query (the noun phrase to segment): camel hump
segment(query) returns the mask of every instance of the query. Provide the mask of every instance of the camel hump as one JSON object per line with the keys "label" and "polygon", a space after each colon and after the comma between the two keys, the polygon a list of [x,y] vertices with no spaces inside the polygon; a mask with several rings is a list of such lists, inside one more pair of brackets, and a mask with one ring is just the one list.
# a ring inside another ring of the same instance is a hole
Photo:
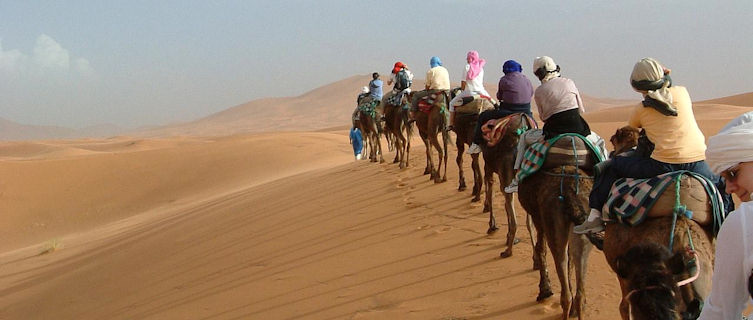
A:
{"label": "camel hump", "polygon": [[724,217],[724,212],[719,192],[710,180],[698,174],[687,171],[676,171],[645,179],[619,179],[612,187],[609,198],[604,207],[605,214],[611,218],[628,225],[634,226],[639,224],[647,218],[672,217],[675,213],[683,215],[695,221],[702,226],[720,225]]}
{"label": "camel hump", "polygon": [[479,114],[484,111],[494,109],[494,106],[488,97],[474,96],[472,101],[464,105],[455,107],[455,112],[462,114]]}
{"label": "camel hump", "polygon": [[568,135],[557,139],[550,147],[544,163],[541,169],[547,169],[569,165],[577,167],[587,172],[592,172],[594,166],[598,161],[598,157],[580,136]]}

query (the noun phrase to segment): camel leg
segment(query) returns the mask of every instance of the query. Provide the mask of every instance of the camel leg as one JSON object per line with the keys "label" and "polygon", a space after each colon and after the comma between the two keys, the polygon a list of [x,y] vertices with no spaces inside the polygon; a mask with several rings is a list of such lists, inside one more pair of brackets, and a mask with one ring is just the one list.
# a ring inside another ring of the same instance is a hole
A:
{"label": "camel leg", "polygon": [[438,160],[438,164],[435,168],[432,164],[433,169],[437,169],[431,173],[434,179],[434,183],[440,183],[446,181],[446,171],[445,174],[444,181],[440,174],[443,162],[443,158],[445,158],[444,151],[437,138],[437,134],[433,131],[430,135],[430,141],[433,147],[437,150]]}
{"label": "camel leg", "polygon": [[492,198],[493,194],[493,175],[494,173],[489,165],[485,164],[485,174],[484,178],[485,182],[486,194],[484,208],[484,212],[489,212],[489,227],[486,234],[492,234],[498,230],[493,212]]}
{"label": "camel leg", "polygon": [[[471,165],[474,177],[474,185],[472,193],[473,198],[472,198],[471,202],[476,202],[480,201],[481,187],[482,183],[482,179],[480,167],[479,162],[479,156],[480,155],[476,154],[471,155],[472,161]],[[458,150],[459,156],[463,154]]]}
{"label": "camel leg", "polygon": [[540,260],[540,256],[536,254],[535,249],[537,245],[536,237],[537,239],[537,233],[533,225],[532,219],[530,215],[526,213],[526,227],[529,233],[531,244],[534,248],[533,261],[533,270],[540,270],[542,261]]}
{"label": "camel leg", "polygon": [[547,242],[545,238],[544,239],[543,225],[541,218],[538,212],[528,212],[534,225],[536,232],[536,240],[534,248],[534,261],[539,260],[539,268],[538,268],[540,276],[539,287],[539,293],[536,299],[538,301],[542,301],[552,296],[553,294],[548,273],[546,258]]}
{"label": "camel leg", "polygon": [[[504,258],[512,256],[513,252],[513,245],[519,242],[519,239],[515,238],[517,227],[517,221],[513,204],[513,194],[505,193],[505,208],[507,216],[508,222],[507,245],[507,249],[500,254],[501,257]],[[501,190],[505,187],[501,186]]]}
{"label": "camel leg", "polygon": [[406,138],[405,157],[404,156],[405,163],[405,167],[409,167],[409,158],[411,145],[412,131],[412,123],[411,125],[410,123],[406,125]]}
{"label": "camel leg", "polygon": [[384,163],[385,161],[383,155],[381,143],[379,136],[378,131],[375,131],[372,140],[375,141],[376,147],[376,152],[378,155],[379,161],[380,163]]}
{"label": "camel leg", "polygon": [[[571,309],[570,316],[576,316],[580,319],[584,319],[586,301],[585,290],[585,280],[587,268],[588,257],[592,248],[590,241],[584,235],[577,235],[571,232],[570,233],[570,243],[569,247],[570,261],[573,262],[576,280],[575,296],[573,302],[573,308]],[[572,226],[571,224],[567,230],[571,230]]]}
{"label": "camel leg", "polygon": [[448,153],[449,136],[448,132],[443,128],[445,127],[443,122],[440,122],[440,126],[439,130],[440,130],[442,134],[443,146],[443,161],[444,167],[443,171],[442,182],[446,182],[447,180]]}
{"label": "camel leg", "polygon": [[572,225],[568,220],[559,204],[556,209],[548,211],[545,224],[545,230],[548,246],[552,254],[558,277],[560,284],[560,304],[563,312],[562,317],[563,320],[568,319],[572,305],[572,296],[570,290],[570,283],[568,275],[569,271],[568,243],[572,229]]}
{"label": "camel leg", "polygon": [[456,158],[456,163],[458,167],[459,178],[459,182],[458,191],[463,192],[461,191],[465,191],[467,187],[465,181],[464,177],[463,162],[463,157],[464,145],[461,143],[457,143],[456,146],[458,150]]}

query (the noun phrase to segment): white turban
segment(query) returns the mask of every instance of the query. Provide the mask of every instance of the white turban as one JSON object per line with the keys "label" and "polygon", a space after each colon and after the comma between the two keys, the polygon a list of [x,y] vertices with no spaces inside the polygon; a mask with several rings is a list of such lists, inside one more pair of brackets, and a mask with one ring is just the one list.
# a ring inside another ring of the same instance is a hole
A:
{"label": "white turban", "polygon": [[547,56],[542,56],[540,57],[536,57],[534,61],[533,68],[534,74],[538,70],[543,67],[547,73],[541,81],[544,82],[549,80],[560,76],[559,68],[552,58]]}
{"label": "white turban", "polygon": [[[664,67],[656,60],[652,58],[643,58],[635,64],[630,78],[633,85],[635,87],[635,82],[640,81],[659,81],[665,78]],[[673,102],[673,98],[671,93],[668,88],[671,84],[671,81],[663,81],[661,87],[651,90],[644,90],[648,93],[646,95],[662,103],[676,115],[676,110],[672,104]]]}
{"label": "white turban", "polygon": [[370,91],[368,87],[367,86],[363,86],[365,87],[362,87],[361,92],[364,93],[368,93]]}
{"label": "white turban", "polygon": [[718,134],[709,138],[706,154],[706,161],[714,173],[718,174],[742,162],[746,162],[753,161],[753,111],[742,114],[726,125]]}

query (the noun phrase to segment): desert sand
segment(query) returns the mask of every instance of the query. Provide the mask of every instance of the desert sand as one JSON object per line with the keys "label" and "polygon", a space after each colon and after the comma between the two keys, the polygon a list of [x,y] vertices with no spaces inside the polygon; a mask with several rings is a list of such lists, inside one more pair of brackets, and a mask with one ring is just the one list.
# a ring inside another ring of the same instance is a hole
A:
{"label": "desert sand", "polygon": [[[555,270],[549,265],[555,297],[536,303],[538,272],[532,271],[531,242],[525,227],[518,228],[518,243],[511,258],[501,259],[498,254],[504,249],[505,225],[494,235],[486,235],[487,219],[480,203],[470,203],[470,191],[457,192],[457,167],[451,159],[446,183],[435,184],[422,174],[425,162],[422,142],[414,138],[409,168],[402,170],[390,163],[394,153],[386,153],[387,164],[354,161],[346,132],[352,101],[367,76],[356,76],[296,97],[258,100],[191,123],[175,125],[108,139],[95,139],[0,142],[0,319],[556,319],[560,314]],[[589,259],[586,314],[589,319],[617,319],[620,286],[600,251],[594,250]],[[753,94],[696,102],[695,114],[707,138],[735,116],[752,109]],[[627,118],[630,101],[593,98],[585,102],[591,111],[585,115],[592,128],[607,139]],[[502,215],[503,198],[496,189],[494,205]],[[516,199],[515,206],[519,224],[524,224],[525,214]],[[450,159],[457,153],[452,145]]]}

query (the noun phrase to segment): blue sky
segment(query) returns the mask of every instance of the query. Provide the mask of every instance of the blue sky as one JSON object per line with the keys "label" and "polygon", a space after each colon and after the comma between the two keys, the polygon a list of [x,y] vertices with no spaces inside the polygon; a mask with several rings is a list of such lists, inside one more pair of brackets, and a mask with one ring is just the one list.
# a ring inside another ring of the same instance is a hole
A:
{"label": "blue sky", "polygon": [[192,120],[261,97],[297,95],[325,84],[358,74],[387,73],[396,59],[405,62],[422,78],[432,55],[440,56],[454,81],[459,81],[466,51],[477,50],[487,61],[485,82],[496,83],[504,61],[512,58],[522,63],[526,74],[533,79],[530,65],[536,56],[549,55],[562,66],[563,75],[573,79],[583,93],[598,97],[639,98],[629,87],[628,78],[634,61],[650,55],[670,67],[676,84],[688,86],[694,101],[753,91],[753,1],[493,1],[489,0],[391,1],[324,0],[314,1],[0,1],[0,117],[23,123],[81,127],[103,123],[137,126]]}

